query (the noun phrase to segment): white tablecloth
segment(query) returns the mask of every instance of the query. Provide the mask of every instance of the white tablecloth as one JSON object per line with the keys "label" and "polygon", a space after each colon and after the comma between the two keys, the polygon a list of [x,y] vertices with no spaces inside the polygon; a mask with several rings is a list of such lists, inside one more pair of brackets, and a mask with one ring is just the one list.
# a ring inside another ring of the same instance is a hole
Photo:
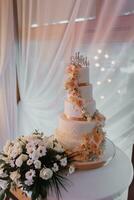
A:
{"label": "white tablecloth", "polygon": [[[116,198],[124,192],[129,186],[132,180],[133,176],[133,169],[132,165],[130,161],[124,152],[123,153],[120,149],[116,148],[116,154],[113,160],[106,166],[98,169],[86,171],[79,171],[68,177],[71,181],[71,185],[72,186],[68,187],[68,192],[62,190],[62,199],[65,200],[112,200]],[[55,197],[50,195],[51,196],[47,199],[50,200],[56,200],[56,198]]]}

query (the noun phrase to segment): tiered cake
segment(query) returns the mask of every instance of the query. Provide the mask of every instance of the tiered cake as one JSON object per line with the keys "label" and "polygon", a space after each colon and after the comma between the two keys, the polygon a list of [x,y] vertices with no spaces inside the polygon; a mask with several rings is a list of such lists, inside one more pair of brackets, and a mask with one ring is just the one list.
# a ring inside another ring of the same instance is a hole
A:
{"label": "tiered cake", "polygon": [[64,112],[59,117],[59,124],[55,134],[56,137],[62,144],[67,150],[78,153],[77,159],[82,160],[93,160],[98,158],[103,152],[104,145],[105,139],[105,134],[102,129],[104,125],[105,117],[96,110],[96,104],[94,98],[93,100],[92,85],[89,79],[89,61],[78,53],[76,53],[74,57],[71,58],[71,64],[67,66],[66,71],[67,75],[67,79],[65,83],[65,88],[67,91],[67,98],[64,104]]}

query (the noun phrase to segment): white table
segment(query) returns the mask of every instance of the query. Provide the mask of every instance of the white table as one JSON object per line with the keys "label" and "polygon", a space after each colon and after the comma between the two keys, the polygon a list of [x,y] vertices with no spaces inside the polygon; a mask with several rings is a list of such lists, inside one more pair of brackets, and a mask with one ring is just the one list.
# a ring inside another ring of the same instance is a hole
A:
{"label": "white table", "polygon": [[[69,177],[72,183],[71,182],[71,187],[68,188],[68,192],[62,190],[62,196],[63,200],[112,200],[122,194],[129,186],[132,180],[133,176],[133,169],[132,165],[130,161],[124,152],[117,148],[116,149],[116,154],[113,160],[106,166],[98,169],[86,171],[79,171],[70,176]],[[56,198],[51,196],[47,199],[49,200],[56,200]]]}

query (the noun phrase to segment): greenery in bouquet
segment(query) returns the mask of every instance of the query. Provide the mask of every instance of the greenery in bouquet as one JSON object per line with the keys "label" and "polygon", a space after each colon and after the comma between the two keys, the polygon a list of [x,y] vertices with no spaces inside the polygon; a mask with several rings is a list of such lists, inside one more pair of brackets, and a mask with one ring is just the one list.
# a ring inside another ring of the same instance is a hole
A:
{"label": "greenery in bouquet", "polygon": [[26,136],[22,136],[11,142],[7,142],[3,149],[3,153],[0,154],[0,189],[1,187],[0,195],[0,199],[2,200],[7,197],[15,200],[11,192],[13,188],[19,188],[23,191],[31,195],[31,199],[34,200],[39,199],[37,198],[47,199],[48,194],[54,190],[58,199],[60,198],[61,194],[60,188],[64,188],[66,191],[66,185],[69,183],[66,175],[73,173],[75,169],[72,164],[73,160],[73,154],[68,154],[58,141],[52,136],[50,137],[46,137],[41,133],[35,131],[32,135]]}

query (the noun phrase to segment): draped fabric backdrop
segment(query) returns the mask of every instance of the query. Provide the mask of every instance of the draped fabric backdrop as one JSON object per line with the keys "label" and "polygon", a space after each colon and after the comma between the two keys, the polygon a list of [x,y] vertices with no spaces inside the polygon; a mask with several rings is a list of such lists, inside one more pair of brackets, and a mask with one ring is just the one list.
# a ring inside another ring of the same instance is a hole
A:
{"label": "draped fabric backdrop", "polygon": [[[0,131],[0,149],[7,139],[12,139],[18,135],[26,135],[37,129],[44,132],[47,136],[53,134],[55,129],[58,125],[58,114],[64,110],[64,102],[66,95],[64,90],[65,68],[70,61],[70,56],[79,51],[90,59],[90,81],[93,85],[93,93],[97,108],[105,115],[107,119],[106,128],[107,136],[113,140],[115,144],[125,151],[130,150],[134,140],[134,112],[133,108],[134,104],[134,60],[133,56],[134,40],[134,29],[133,25],[134,17],[134,0],[120,0],[116,1],[110,0],[59,0],[55,1],[51,0],[1,0],[0,3]],[[18,84],[20,95],[20,100],[17,107],[16,96],[16,71],[17,69]]]}
{"label": "draped fabric backdrop", "polygon": [[[126,29],[125,35],[122,29],[125,23],[125,17],[123,23],[120,15],[124,14],[127,4],[128,10],[134,8],[131,0],[128,5],[124,0],[113,1],[75,0],[61,0],[57,1],[47,0],[38,0],[28,1],[24,0],[22,1],[17,1],[18,11],[19,37],[19,56],[17,69],[18,75],[20,95],[21,99],[18,106],[18,134],[27,134],[31,132],[35,129],[42,131],[47,135],[53,134],[54,131],[58,124],[58,116],[60,112],[63,112],[66,95],[64,89],[65,68],[70,61],[70,57],[75,51],[79,51],[90,59],[90,80],[93,85],[94,93],[94,97],[96,101],[97,108],[106,116],[107,120],[106,126],[107,136],[111,139],[125,151],[133,142],[134,137],[133,134],[134,127],[133,122],[134,114],[133,107],[134,103],[133,98],[133,74],[134,70],[133,63],[134,62],[132,53],[134,34],[129,34]],[[121,29],[123,33],[122,36],[120,35]],[[128,34],[127,38],[124,36]]]}
{"label": "draped fabric backdrop", "polygon": [[[58,116],[60,112],[63,112],[66,95],[64,89],[65,68],[70,61],[70,57],[74,52],[79,51],[90,59],[90,81],[93,85],[93,92],[97,107],[107,118],[106,128],[107,136],[125,151],[133,142],[134,137],[133,134],[134,127],[133,123],[134,115],[133,107],[134,103],[133,99],[134,97],[133,85],[134,81],[134,67],[133,50],[134,30],[132,26],[134,18],[134,2],[131,0],[122,0],[114,1],[98,0],[60,0],[56,1],[50,0],[36,0],[6,1],[2,0],[0,3],[0,28],[0,42],[0,118],[1,138],[0,143],[2,146],[7,138],[15,138],[17,125],[17,135],[28,134],[37,129],[44,132],[47,135],[53,134],[55,129],[58,125]],[[17,69],[18,83],[20,94],[20,101],[18,104],[18,122],[16,119],[16,100],[15,96],[16,84],[16,77],[15,66],[17,63]],[[17,8],[15,23],[19,25],[14,27],[13,4],[15,1]],[[14,42],[14,30],[18,31],[18,39]]]}
{"label": "draped fabric backdrop", "polygon": [[1,151],[3,145],[6,141],[8,138],[12,139],[18,135],[16,135],[17,125],[17,113],[16,92],[16,75],[15,54],[15,45],[14,34],[13,9],[13,5],[11,0],[7,1],[0,1],[0,149]]}

